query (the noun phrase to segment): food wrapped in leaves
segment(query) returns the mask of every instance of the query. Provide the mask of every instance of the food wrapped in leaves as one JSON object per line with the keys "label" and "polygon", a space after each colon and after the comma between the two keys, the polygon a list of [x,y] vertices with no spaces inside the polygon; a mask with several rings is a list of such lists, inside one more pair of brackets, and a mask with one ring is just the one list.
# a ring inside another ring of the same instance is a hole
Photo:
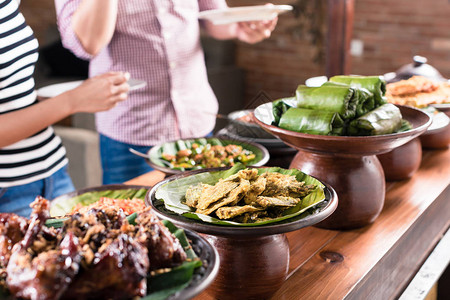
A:
{"label": "food wrapped in leaves", "polygon": [[289,108],[294,107],[287,103],[290,99],[295,101],[295,97],[290,97],[292,98],[285,98],[274,101],[272,107],[272,111],[274,118],[274,122],[273,120],[272,125],[278,126],[281,117]]}
{"label": "food wrapped in leaves", "polygon": [[387,103],[354,120],[350,122],[348,129],[348,135],[360,136],[377,135],[388,134],[396,132],[402,127],[402,116],[399,108],[392,104]]}
{"label": "food wrapped in leaves", "polygon": [[339,113],[342,119],[347,120],[352,119],[365,112],[369,111],[374,107],[370,104],[371,102],[372,94],[366,91],[358,90],[345,85],[337,84],[326,84],[319,87],[308,87],[301,85],[297,88],[296,93],[297,107],[319,110],[326,110],[326,111]]}
{"label": "food wrapped in leaves", "polygon": [[322,110],[317,110],[301,108],[290,108],[282,115],[278,126],[281,128],[298,132],[321,135],[342,135],[344,128],[344,122],[338,113]]}
{"label": "food wrapped in leaves", "polygon": [[355,88],[362,88],[366,89],[370,92],[373,93],[375,102],[375,108],[383,104],[387,103],[387,102],[384,96],[386,91],[386,82],[382,77],[378,76],[355,76],[357,75],[349,76],[340,75],[336,76],[330,78],[329,81],[334,82],[343,83]]}
{"label": "food wrapped in leaves", "polygon": [[[354,98],[357,99],[356,104],[356,111],[355,116],[358,117],[363,115],[368,112],[372,110],[376,107],[373,93],[364,88],[359,88],[353,87],[354,93]],[[343,86],[348,88],[350,86],[345,84],[336,82],[328,82],[330,81],[326,82],[321,86]]]}

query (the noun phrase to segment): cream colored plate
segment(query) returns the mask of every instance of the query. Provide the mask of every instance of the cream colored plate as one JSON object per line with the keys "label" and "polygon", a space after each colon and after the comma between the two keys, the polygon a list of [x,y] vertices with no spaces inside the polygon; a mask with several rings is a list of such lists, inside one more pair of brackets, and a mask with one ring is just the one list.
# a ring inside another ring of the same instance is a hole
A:
{"label": "cream colored plate", "polygon": [[233,7],[225,9],[210,10],[204,11],[199,13],[199,19],[204,19],[208,20],[217,25],[233,23],[237,22],[254,21],[267,21],[272,19],[281,14],[292,10],[294,8],[289,5],[275,5],[271,6],[265,5],[257,5],[255,6],[251,6]]}

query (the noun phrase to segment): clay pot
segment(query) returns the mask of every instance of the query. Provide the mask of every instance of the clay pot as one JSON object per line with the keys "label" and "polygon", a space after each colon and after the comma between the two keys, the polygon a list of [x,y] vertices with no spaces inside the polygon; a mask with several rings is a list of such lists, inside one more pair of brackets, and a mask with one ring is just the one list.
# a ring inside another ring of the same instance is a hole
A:
{"label": "clay pot", "polygon": [[414,173],[419,169],[422,158],[422,146],[419,138],[416,138],[403,145],[396,148],[391,151],[384,154],[377,155],[378,158],[383,168],[386,181],[395,181],[407,179],[412,177]]}

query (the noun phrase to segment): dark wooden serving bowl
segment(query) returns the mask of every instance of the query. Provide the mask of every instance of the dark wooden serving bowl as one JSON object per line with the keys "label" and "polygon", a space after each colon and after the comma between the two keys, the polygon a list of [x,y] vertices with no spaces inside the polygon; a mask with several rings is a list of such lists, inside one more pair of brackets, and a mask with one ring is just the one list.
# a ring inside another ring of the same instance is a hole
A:
{"label": "dark wooden serving bowl", "polygon": [[377,155],[377,157],[382,165],[385,176],[386,181],[395,181],[404,180],[412,177],[419,168],[422,160],[422,145],[419,137],[417,137],[408,142],[403,145],[396,148],[386,153]]}
{"label": "dark wooden serving bowl", "polygon": [[285,233],[316,224],[331,215],[337,206],[338,200],[336,193],[330,185],[324,183],[326,200],[322,203],[301,215],[276,223],[251,227],[228,226],[212,224],[196,220],[190,219],[166,209],[163,202],[155,197],[159,187],[171,181],[202,172],[207,170],[199,170],[172,176],[154,186],[146,195],[146,204],[153,207],[156,214],[161,218],[169,220],[177,226],[193,230],[203,234],[218,250],[220,259],[220,269],[216,279],[207,291],[216,299],[267,299],[280,288],[287,275],[289,264],[289,246]]}
{"label": "dark wooden serving bowl", "polygon": [[433,122],[429,128],[420,136],[420,138],[423,148],[428,149],[445,149],[449,147],[450,141],[450,120],[448,115],[444,113],[440,113],[433,117]]}
{"label": "dark wooden serving bowl", "polygon": [[404,106],[399,106],[404,119],[412,123],[413,129],[404,132],[375,136],[331,136],[315,135],[296,132],[270,125],[273,119],[272,110],[272,103],[267,103],[258,107],[254,112],[256,121],[259,125],[299,151],[291,163],[290,167],[298,169],[328,183],[334,187],[339,197],[339,206],[334,214],[316,226],[332,229],[349,229],[362,227],[375,221],[383,207],[385,195],[385,179],[383,169],[376,155],[388,152],[408,142],[422,134],[431,125],[431,120],[428,115],[417,109]]}

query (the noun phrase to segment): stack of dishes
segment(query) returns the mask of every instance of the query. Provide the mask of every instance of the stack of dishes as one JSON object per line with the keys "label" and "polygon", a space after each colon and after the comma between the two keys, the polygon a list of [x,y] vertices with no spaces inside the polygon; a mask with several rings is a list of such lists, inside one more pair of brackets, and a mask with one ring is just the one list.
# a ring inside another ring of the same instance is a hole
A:
{"label": "stack of dishes", "polygon": [[218,131],[217,135],[230,139],[242,141],[249,141],[264,146],[270,152],[270,160],[268,165],[278,166],[287,168],[297,151],[297,150],[285,144],[282,140],[263,129],[253,121],[253,109],[246,109],[232,112],[227,115],[230,122],[228,126]]}

